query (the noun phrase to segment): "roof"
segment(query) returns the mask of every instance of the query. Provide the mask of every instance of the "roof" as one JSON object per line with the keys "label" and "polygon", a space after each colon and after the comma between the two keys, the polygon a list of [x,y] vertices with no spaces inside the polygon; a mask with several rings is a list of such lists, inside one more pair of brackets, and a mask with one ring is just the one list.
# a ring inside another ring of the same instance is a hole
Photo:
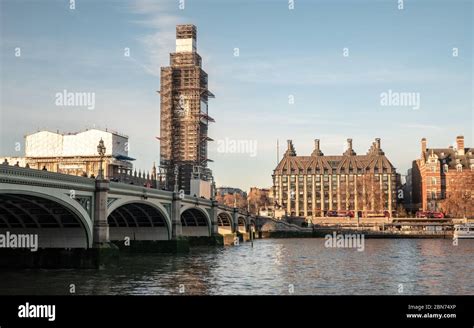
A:
{"label": "roof", "polygon": [[395,173],[395,169],[380,147],[380,140],[376,139],[378,144],[374,143],[366,155],[356,155],[351,146],[343,155],[333,155],[327,156],[323,155],[319,148],[319,141],[311,156],[297,156],[291,141],[288,144],[288,149],[285,153],[284,156],[275,169],[275,174],[296,173],[296,172],[305,174],[312,173],[334,173],[338,174],[343,173],[347,174],[354,173],[364,173],[368,172],[377,173]]}
{"label": "roof", "polygon": [[464,148],[464,155],[460,155],[456,149],[452,148],[427,148],[423,155],[426,162],[432,154],[436,156],[439,162],[443,165],[447,164],[449,168],[456,168],[456,164],[462,164],[462,166],[468,168],[472,164],[474,164],[474,148]]}
{"label": "roof", "polygon": [[130,161],[134,161],[135,159],[136,158],[132,158],[124,155],[117,155],[113,157],[116,158],[118,160]]}

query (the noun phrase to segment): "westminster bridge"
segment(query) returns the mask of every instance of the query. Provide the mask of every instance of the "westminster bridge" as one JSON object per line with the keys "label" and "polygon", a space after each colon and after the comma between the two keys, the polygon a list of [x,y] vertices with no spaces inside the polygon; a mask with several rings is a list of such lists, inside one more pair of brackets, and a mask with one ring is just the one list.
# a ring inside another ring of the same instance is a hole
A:
{"label": "westminster bridge", "polygon": [[33,234],[38,235],[38,248],[43,249],[87,249],[100,248],[112,242],[117,245],[138,242],[142,244],[148,242],[169,242],[187,240],[212,241],[217,244],[234,243],[237,236],[241,240],[249,238],[249,231],[255,231],[256,218],[245,211],[225,206],[214,200],[204,199],[167,191],[100,179],[94,179],[8,165],[0,165],[0,233]]}

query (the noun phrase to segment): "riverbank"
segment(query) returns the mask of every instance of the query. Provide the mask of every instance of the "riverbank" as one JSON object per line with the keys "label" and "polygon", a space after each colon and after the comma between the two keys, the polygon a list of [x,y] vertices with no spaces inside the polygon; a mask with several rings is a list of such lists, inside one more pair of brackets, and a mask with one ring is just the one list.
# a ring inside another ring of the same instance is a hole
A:
{"label": "riverbank", "polygon": [[363,234],[365,238],[426,238],[453,239],[454,224],[459,224],[461,219],[429,219],[407,218],[371,218],[367,219],[347,218],[321,218],[313,219],[313,224],[311,228],[303,227],[282,220],[268,219],[261,227],[259,235],[262,238],[320,238],[334,233],[341,234]]}

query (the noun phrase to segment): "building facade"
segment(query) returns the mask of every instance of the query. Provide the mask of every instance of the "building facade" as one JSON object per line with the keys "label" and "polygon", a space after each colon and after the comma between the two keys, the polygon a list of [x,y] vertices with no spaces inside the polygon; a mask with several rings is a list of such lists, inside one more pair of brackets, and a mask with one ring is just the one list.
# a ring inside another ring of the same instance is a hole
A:
{"label": "building facade", "polygon": [[[25,157],[19,162],[20,166],[28,166],[29,168],[79,176],[97,176],[99,172],[101,158],[97,151],[97,146],[102,138],[106,150],[102,159],[104,176],[110,179],[122,173],[131,172],[133,158],[128,157],[128,137],[114,132],[91,129],[89,130],[77,133],[61,134],[48,131],[41,131],[31,134],[25,136]],[[16,165],[16,159],[9,159],[9,165]]]}
{"label": "building facade", "polygon": [[170,66],[161,68],[160,106],[161,110],[160,125],[160,166],[166,170],[166,189],[171,190],[178,188],[187,194],[191,194],[191,179],[207,181],[212,181],[212,173],[207,166],[209,161],[207,143],[212,140],[208,136],[208,124],[214,120],[208,115],[208,99],[215,97],[208,89],[208,74],[201,68],[202,60],[196,48],[197,32],[195,25],[176,25],[176,52],[170,54]]}
{"label": "building facade", "polygon": [[424,211],[442,211],[452,216],[459,216],[463,215],[474,216],[473,210],[474,202],[474,148],[464,147],[464,136],[457,136],[455,147],[451,146],[446,148],[428,148],[426,138],[421,139],[421,157],[413,162],[412,170],[413,198],[414,207]]}
{"label": "building facade", "polygon": [[391,214],[396,209],[397,175],[395,169],[382,150],[380,141],[377,137],[366,155],[357,155],[352,147],[352,139],[347,139],[347,149],[342,155],[330,156],[324,155],[320,148],[320,141],[316,138],[314,150],[310,156],[297,156],[291,140],[289,140],[286,152],[274,171],[273,177],[274,189],[274,195],[277,205],[286,211],[287,216],[317,217],[328,215],[328,211],[353,211],[363,216],[369,216],[387,212]]}

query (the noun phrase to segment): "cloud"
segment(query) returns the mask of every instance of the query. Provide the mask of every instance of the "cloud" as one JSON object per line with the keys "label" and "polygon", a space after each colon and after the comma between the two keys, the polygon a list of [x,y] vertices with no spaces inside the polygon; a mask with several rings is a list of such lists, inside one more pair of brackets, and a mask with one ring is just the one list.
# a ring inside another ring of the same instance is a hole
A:
{"label": "cloud", "polygon": [[443,128],[439,126],[430,125],[422,124],[403,124],[399,126],[403,127],[402,128],[425,130],[424,129],[442,130]]}
{"label": "cloud", "polygon": [[307,86],[314,85],[352,85],[390,83],[418,83],[435,82],[441,79],[454,81],[460,79],[456,75],[433,69],[424,69],[402,66],[395,63],[381,62],[377,63],[369,59],[347,64],[336,58],[326,55],[307,57],[295,56],[296,60],[290,56],[280,57],[260,55],[241,59],[238,65],[232,65],[224,66],[223,75],[232,77],[242,82],[275,85]]}
{"label": "cloud", "polygon": [[[144,47],[147,57],[146,62],[142,63],[134,59],[137,64],[144,68],[146,72],[155,76],[160,76],[160,67],[168,65],[169,53],[174,49],[175,43],[175,29],[176,25],[183,21],[184,17],[176,15],[170,13],[172,9],[169,1],[152,0],[136,0],[131,3],[130,10],[140,18],[132,21],[133,23],[153,29],[153,33],[139,36],[137,39]],[[177,5],[174,1],[172,4]]]}

